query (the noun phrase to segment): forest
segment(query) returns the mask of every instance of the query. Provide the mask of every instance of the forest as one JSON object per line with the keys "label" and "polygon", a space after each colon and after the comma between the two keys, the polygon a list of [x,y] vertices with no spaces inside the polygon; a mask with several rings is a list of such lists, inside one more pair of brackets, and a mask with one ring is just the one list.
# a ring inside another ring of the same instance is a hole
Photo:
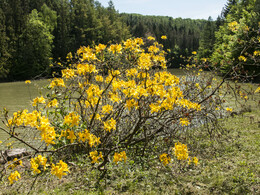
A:
{"label": "forest", "polygon": [[[144,16],[136,14],[119,14],[116,10],[111,0],[108,4],[108,7],[103,7],[98,1],[88,0],[54,0],[56,1],[43,0],[39,1],[25,0],[14,1],[10,0],[2,0],[0,6],[0,34],[1,32],[0,40],[1,44],[0,53],[1,58],[0,63],[0,80],[19,80],[43,78],[49,76],[53,70],[49,69],[50,64],[61,61],[65,61],[68,53],[70,52],[74,53],[80,46],[98,44],[117,43],[130,37],[142,37],[155,36],[157,40],[161,42],[159,38],[163,34],[167,36],[168,40],[162,42],[166,49],[172,50],[167,57],[169,65],[178,67],[183,61],[179,56],[187,56],[199,48],[200,36],[202,30],[207,23],[214,23],[210,18],[209,21],[203,20],[199,20],[154,16]],[[211,40],[215,36],[211,34]]]}
{"label": "forest", "polygon": [[[168,51],[167,58],[167,66],[176,68],[185,63],[184,59],[191,55],[192,51],[198,51],[198,58],[210,58],[210,64],[219,69],[219,72],[226,73],[229,67],[239,63],[238,57],[246,55],[252,56],[257,44],[251,38],[258,34],[259,8],[259,0],[252,5],[252,1],[243,1],[229,0],[223,10],[215,22],[209,15],[208,20],[200,20],[176,18],[160,16],[146,16],[135,14],[118,13],[112,1],[109,1],[107,7],[102,6],[98,1],[90,0],[54,0],[56,1],[44,0],[37,1],[29,0],[2,0],[0,4],[0,80],[4,80],[8,81],[43,78],[50,76],[54,70],[49,65],[66,61],[66,57],[69,52],[74,53],[80,46],[87,45],[114,43],[118,43],[131,37],[143,37],[154,36],[158,42],[163,44],[165,51]],[[259,68],[251,59],[239,67],[244,74],[259,74]],[[163,35],[167,35],[167,41],[159,39]],[[230,26],[232,21],[239,21],[239,24],[233,24],[232,29]],[[250,42],[250,48],[244,49],[245,44]]]}

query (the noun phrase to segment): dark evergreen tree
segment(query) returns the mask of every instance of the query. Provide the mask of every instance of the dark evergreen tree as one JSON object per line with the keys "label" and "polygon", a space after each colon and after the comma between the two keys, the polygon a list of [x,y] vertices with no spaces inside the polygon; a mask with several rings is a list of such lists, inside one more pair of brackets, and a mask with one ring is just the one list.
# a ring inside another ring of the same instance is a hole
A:
{"label": "dark evergreen tree", "polygon": [[204,27],[201,35],[200,44],[198,54],[200,58],[206,58],[210,57],[213,51],[213,49],[215,41],[215,37],[216,25],[214,21],[213,21],[211,17],[209,17],[207,22]]}
{"label": "dark evergreen tree", "polygon": [[[44,16],[44,13],[38,13],[35,8],[28,17],[28,21],[27,21],[25,29],[21,36],[22,43],[21,48],[20,54],[17,59],[17,63],[15,63],[11,70],[11,75],[14,80],[19,80],[31,78],[37,78],[48,75],[48,69],[50,64],[50,60],[52,48],[53,36],[51,33],[52,25],[44,22],[47,16]],[[50,13],[55,14],[50,10],[46,11],[47,7],[43,7],[46,13]]]}

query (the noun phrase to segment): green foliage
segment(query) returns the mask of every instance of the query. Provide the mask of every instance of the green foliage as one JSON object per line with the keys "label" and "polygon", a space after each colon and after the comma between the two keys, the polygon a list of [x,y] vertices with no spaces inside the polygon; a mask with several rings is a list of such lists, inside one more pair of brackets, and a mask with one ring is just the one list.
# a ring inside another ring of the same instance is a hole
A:
{"label": "green foliage", "polygon": [[[117,42],[124,40],[130,36],[128,28],[122,20],[114,7],[112,1],[107,8],[103,7],[100,3],[92,0],[57,0],[53,1],[47,0],[41,0],[37,1],[31,0],[20,0],[16,1],[8,0],[2,0],[0,6],[0,10],[1,17],[0,21],[1,47],[0,77],[10,80],[30,79],[36,76],[46,76],[48,71],[44,72],[50,63],[49,57],[53,56],[55,61],[60,60],[65,60],[68,52],[75,52],[81,45],[91,45],[100,43]],[[31,13],[35,9],[38,13],[38,17],[33,19],[38,22],[31,22]]]}
{"label": "green foliage", "polygon": [[0,9],[0,79],[6,77],[8,73],[8,69],[10,65],[9,63],[8,65],[8,59],[10,56],[8,49],[8,43],[7,45],[8,37],[6,35],[6,30],[5,19],[4,14],[1,8]]}
{"label": "green foliage", "polygon": [[213,66],[217,68],[220,72],[224,74],[228,73],[236,77],[242,77],[246,78],[257,75],[260,71],[259,66],[259,56],[256,52],[260,49],[259,34],[258,30],[259,28],[259,11],[256,10],[259,4],[259,1],[249,0],[251,1],[237,1],[237,3],[229,6],[229,10],[225,19],[224,23],[216,33],[216,42],[211,60]]}
{"label": "green foliage", "polygon": [[209,17],[207,22],[204,26],[203,31],[202,31],[199,45],[198,56],[200,58],[206,58],[210,57],[213,51],[214,43],[215,43],[215,39],[216,23],[211,19],[213,18]]}
{"label": "green foliage", "polygon": [[[28,15],[28,20],[24,31],[21,36],[22,44],[19,58],[17,59],[17,63],[14,64],[11,70],[11,73],[13,77],[19,80],[21,79],[32,78],[41,74],[45,74],[46,76],[46,71],[49,67],[52,48],[53,36],[51,32],[52,27],[50,22],[50,24],[43,23],[46,18],[45,13],[38,14],[37,10],[33,10],[29,16]],[[49,15],[55,17],[55,12],[52,12],[53,15]],[[50,8],[43,7],[45,11]]]}

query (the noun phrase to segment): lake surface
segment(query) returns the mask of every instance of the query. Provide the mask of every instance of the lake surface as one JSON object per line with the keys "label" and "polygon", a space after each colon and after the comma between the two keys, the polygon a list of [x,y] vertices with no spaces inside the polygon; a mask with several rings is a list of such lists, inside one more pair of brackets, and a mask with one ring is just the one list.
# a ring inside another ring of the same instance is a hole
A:
{"label": "lake surface", "polygon": [[[44,95],[47,91],[44,86],[47,86],[49,82],[48,80],[39,80],[37,81],[32,81],[31,84],[25,84],[25,82],[18,82],[0,83],[0,112],[2,112],[4,107],[5,108],[9,111],[9,117],[11,117],[13,113],[19,110],[28,109],[30,112],[33,108],[31,104],[31,103],[34,98],[40,95]],[[0,149],[2,149],[4,144],[5,145],[12,141],[11,139],[7,141],[5,140],[8,138],[8,134],[2,131],[0,131],[0,141],[1,141],[5,142],[1,145],[0,143]],[[3,118],[2,119],[0,114],[0,127],[4,126],[2,122]]]}
{"label": "lake surface", "polygon": [[48,85],[48,80],[37,80],[39,81],[34,81],[33,80],[31,84],[25,84],[25,82],[18,82],[4,83],[0,83],[0,109],[6,108],[8,110],[12,113],[18,110],[25,109],[31,110],[32,109],[31,102],[33,99],[41,94],[45,95],[46,91],[47,90],[43,88]]}

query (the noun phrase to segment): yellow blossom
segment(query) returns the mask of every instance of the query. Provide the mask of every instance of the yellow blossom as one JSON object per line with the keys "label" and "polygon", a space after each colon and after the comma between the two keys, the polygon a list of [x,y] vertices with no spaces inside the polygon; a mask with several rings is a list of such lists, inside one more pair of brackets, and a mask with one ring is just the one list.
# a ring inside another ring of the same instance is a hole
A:
{"label": "yellow blossom", "polygon": [[61,78],[54,78],[50,84],[50,88],[54,88],[55,86],[60,87],[65,87],[64,80]]}
{"label": "yellow blossom", "polygon": [[175,148],[173,148],[174,153],[178,160],[187,160],[188,158],[188,152],[187,145],[183,144],[182,144],[178,142],[179,143],[175,143]]}
{"label": "yellow blossom", "polygon": [[58,165],[52,164],[51,174],[57,176],[60,180],[64,175],[68,175],[67,174],[66,172],[70,172],[67,164],[61,160],[60,159],[59,163],[56,164]]}
{"label": "yellow blossom", "polygon": [[190,123],[188,119],[186,118],[180,118],[180,124],[183,126],[188,126]]}
{"label": "yellow blossom", "polygon": [[161,35],[161,39],[165,39],[163,40],[167,39],[167,36],[163,35],[162,37]]}
{"label": "yellow blossom", "polygon": [[108,114],[113,110],[113,106],[109,105],[106,105],[102,107],[102,113],[105,113],[103,114],[108,113]]}
{"label": "yellow blossom", "polygon": [[232,112],[232,108],[226,108],[226,111],[231,112]]}
{"label": "yellow blossom", "polygon": [[130,99],[126,100],[126,105],[125,105],[127,109],[128,107],[128,110],[131,110],[133,107],[138,108],[138,102],[133,99]]}
{"label": "yellow blossom", "polygon": [[238,60],[239,58],[239,61],[243,61],[246,62],[248,60],[243,56],[239,56]]}
{"label": "yellow blossom", "polygon": [[97,53],[99,53],[103,51],[104,49],[105,51],[106,45],[102,44],[97,45],[99,46],[95,46],[96,52]]}
{"label": "yellow blossom", "polygon": [[254,56],[260,56],[260,51],[259,50],[255,50],[257,51],[254,51]]}
{"label": "yellow blossom", "polygon": [[104,128],[105,130],[110,132],[112,129],[115,130],[116,130],[116,122],[112,117],[111,119],[103,123],[104,124]]}
{"label": "yellow blossom", "polygon": [[103,82],[103,77],[101,75],[97,75],[95,78],[97,82]]}
{"label": "yellow blossom", "polygon": [[193,157],[193,162],[197,167],[198,162],[198,158],[197,157]]}
{"label": "yellow blossom", "polygon": [[57,99],[53,99],[53,100],[48,102],[47,107],[57,107],[58,106],[58,102]]}
{"label": "yellow blossom", "polygon": [[160,160],[163,164],[165,166],[170,163],[171,159],[169,155],[165,153],[161,154],[159,158]]}
{"label": "yellow blossom", "polygon": [[70,126],[70,127],[77,126],[79,124],[80,118],[79,120],[79,115],[75,114],[77,113],[71,112],[73,113],[70,113],[64,117],[64,124],[66,124]]}
{"label": "yellow blossom", "polygon": [[155,38],[151,36],[150,35],[147,39],[151,41],[156,39]]}
{"label": "yellow blossom", "polygon": [[142,53],[138,60],[138,68],[141,69],[149,70],[150,69],[152,65],[151,60],[151,56],[148,54]]}
{"label": "yellow blossom", "polygon": [[71,78],[75,76],[75,72],[74,69],[70,69],[69,68],[62,70],[62,77],[67,78],[67,79]]}
{"label": "yellow blossom", "polygon": [[92,160],[91,164],[92,163],[99,163],[99,160],[102,159],[103,159],[103,157],[102,152],[99,152],[99,155],[97,151],[92,151],[94,152],[90,152],[90,156]]}
{"label": "yellow blossom", "polygon": [[11,173],[9,177],[8,178],[8,179],[11,185],[12,183],[13,185],[14,181],[18,181],[19,178],[21,178],[20,173],[17,171],[13,172],[15,173]]}
{"label": "yellow blossom", "polygon": [[126,153],[127,152],[123,151],[119,153],[116,152],[114,155],[113,159],[113,163],[114,161],[117,165],[119,161],[123,161],[123,159],[125,163],[127,159]]}
{"label": "yellow blossom", "polygon": [[36,97],[33,101],[33,106],[35,106],[39,103],[44,104],[45,102],[45,100],[43,96],[39,97]]}
{"label": "yellow blossom", "polygon": [[118,53],[123,53],[121,52],[122,48],[122,45],[120,44],[115,44],[111,45],[108,49],[108,51],[112,52],[113,54]]}
{"label": "yellow blossom", "polygon": [[69,130],[68,128],[67,132],[68,134],[67,139],[69,139],[71,143],[75,142],[73,141],[77,139],[76,138],[75,134],[73,130]]}

